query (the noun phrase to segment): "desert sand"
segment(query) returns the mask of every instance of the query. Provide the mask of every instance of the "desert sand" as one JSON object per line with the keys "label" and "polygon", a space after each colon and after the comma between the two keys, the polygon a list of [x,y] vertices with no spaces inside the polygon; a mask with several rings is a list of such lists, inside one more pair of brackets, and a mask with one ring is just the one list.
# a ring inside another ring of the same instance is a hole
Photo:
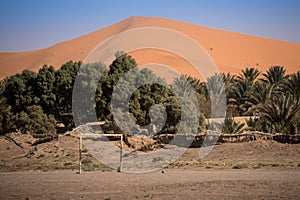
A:
{"label": "desert sand", "polygon": [[[68,41],[62,42],[44,49],[26,52],[4,52],[0,53],[0,78],[15,74],[25,69],[28,69],[36,71],[45,64],[51,65],[58,69],[64,63],[70,60],[77,61],[84,60],[91,51],[100,43],[110,37],[121,32],[137,28],[150,27],[159,27],[174,30],[182,33],[193,39],[204,48],[214,61],[221,72],[239,73],[242,68],[249,67],[255,67],[264,72],[269,66],[278,65],[286,66],[288,74],[300,70],[300,59],[299,55],[300,49],[300,44],[293,43],[270,39],[215,29],[187,23],[174,20],[150,17],[131,17],[110,26]],[[150,49],[145,49],[132,52],[128,52],[137,60],[138,65],[149,63],[160,63],[172,67],[181,73],[193,76],[199,76],[195,73],[195,69],[187,62],[179,56],[168,52]]]}

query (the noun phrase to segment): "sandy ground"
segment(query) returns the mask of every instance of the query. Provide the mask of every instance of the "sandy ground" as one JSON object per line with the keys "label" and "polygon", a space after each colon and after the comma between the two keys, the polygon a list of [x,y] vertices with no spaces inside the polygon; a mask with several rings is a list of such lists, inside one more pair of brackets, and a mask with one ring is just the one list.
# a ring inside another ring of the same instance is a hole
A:
{"label": "sandy ground", "polygon": [[0,199],[299,199],[300,195],[300,172],[290,171],[266,171],[244,170],[202,170],[198,171],[188,170],[165,170],[165,174],[159,171],[145,174],[134,174],[111,172],[92,172],[79,174],[69,171],[45,172],[41,173],[37,172],[24,172],[0,173],[0,182],[1,180],[0,195]]}
{"label": "sandy ground", "polygon": [[[60,135],[57,140],[53,140],[49,142],[33,145],[35,139],[28,135],[18,135],[11,135],[15,142],[0,136],[0,199],[299,199],[300,195],[300,144],[284,144],[273,141],[255,141],[248,143],[227,143],[217,144],[205,158],[199,159],[199,148],[190,148],[176,161],[163,169],[149,173],[118,173],[113,169],[106,167],[98,161],[86,149],[83,155],[83,173],[78,175],[78,138],[68,135]],[[134,143],[137,147],[140,143],[135,139]],[[137,152],[137,154],[144,154],[148,152]],[[129,150],[129,146],[124,148]]]}
{"label": "sandy ground", "polygon": [[[227,169],[238,168],[280,170],[295,170],[300,171],[300,144],[285,144],[274,141],[266,141],[262,140],[258,141],[239,143],[217,143],[208,155],[201,159],[199,157],[199,152],[200,148],[190,148],[179,158],[174,162],[167,166],[167,168],[194,169]],[[36,170],[45,171],[61,169],[71,169],[77,172],[79,156],[78,150],[79,142],[78,138],[68,135],[60,135],[57,140],[53,140],[49,142],[33,145],[34,141],[38,140],[28,135],[24,135],[14,134],[9,137],[14,138],[14,142],[5,137],[0,137],[0,171],[9,171]],[[92,149],[84,147],[82,160],[83,166],[83,170],[88,171],[98,170],[107,171],[111,171],[105,166],[95,159],[95,155],[91,154]],[[136,149],[141,149],[142,142],[140,140],[128,138],[134,144]],[[155,150],[147,152],[136,151],[133,155],[141,155],[159,152],[159,148]],[[123,150],[130,151],[136,150],[125,145]],[[103,147],[103,143],[94,142],[96,146]],[[143,142],[147,144],[144,138]],[[118,140],[115,144],[119,144]],[[126,152],[124,151],[124,157]]]}
{"label": "sandy ground", "polygon": [[[137,28],[150,27],[157,27],[177,31],[189,37],[202,46],[215,62],[220,71],[224,72],[239,73],[241,69],[249,66],[258,68],[259,70],[264,71],[270,66],[277,65],[281,65],[286,67],[288,73],[296,72],[299,68],[300,58],[297,52],[300,52],[300,44],[292,43],[226,31],[209,28],[174,20],[150,17],[131,17],[107,27],[71,40],[56,44],[50,47],[38,50],[26,52],[10,53],[4,52],[0,54],[0,78],[15,74],[25,69],[30,69],[36,71],[41,68],[44,64],[52,65],[57,69],[64,63],[70,60],[77,61],[84,60],[91,51],[100,43],[110,37],[121,32]],[[136,58],[138,64],[141,65],[148,63],[158,63],[170,66],[182,73],[194,76],[198,76],[194,68],[185,60],[178,55],[168,52],[155,49],[143,49],[129,53]],[[187,53],[191,55],[195,52],[191,49]],[[178,44],[178,48],[183,48],[182,44]],[[208,66],[198,66],[203,68]]]}

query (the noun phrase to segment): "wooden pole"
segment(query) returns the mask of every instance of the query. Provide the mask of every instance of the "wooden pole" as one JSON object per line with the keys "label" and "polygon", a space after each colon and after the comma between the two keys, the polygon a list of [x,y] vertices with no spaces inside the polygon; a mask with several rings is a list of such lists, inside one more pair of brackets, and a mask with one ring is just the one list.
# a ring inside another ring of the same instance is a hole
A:
{"label": "wooden pole", "polygon": [[83,173],[82,172],[82,136],[80,133],[79,140],[79,174]]}
{"label": "wooden pole", "polygon": [[123,135],[121,135],[120,146],[120,161],[119,172],[123,171],[122,170],[122,156],[123,142]]}

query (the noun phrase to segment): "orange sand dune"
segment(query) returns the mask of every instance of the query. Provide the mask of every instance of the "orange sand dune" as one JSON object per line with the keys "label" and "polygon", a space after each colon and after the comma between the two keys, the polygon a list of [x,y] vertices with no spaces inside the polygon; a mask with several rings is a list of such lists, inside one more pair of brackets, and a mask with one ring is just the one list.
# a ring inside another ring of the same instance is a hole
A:
{"label": "orange sand dune", "polygon": [[[185,34],[193,39],[203,46],[213,59],[220,71],[224,72],[239,73],[241,69],[251,65],[264,72],[269,66],[276,65],[280,65],[285,66],[288,72],[291,73],[300,70],[300,44],[281,41],[258,37],[237,33],[209,28],[183,22],[167,19],[148,17],[132,17],[102,29],[71,40],[57,44],[47,48],[28,52],[8,53],[0,53],[0,79],[19,72],[25,69],[37,70],[45,64],[52,65],[57,69],[64,63],[70,60],[77,61],[84,60],[89,53],[96,46],[103,41],[111,36],[126,30],[144,27],[159,27],[176,30]],[[153,63],[160,63],[171,66],[181,73],[195,76],[195,70],[190,64],[174,54],[162,51],[148,49],[141,51],[136,51],[129,53],[136,58],[138,64]]]}

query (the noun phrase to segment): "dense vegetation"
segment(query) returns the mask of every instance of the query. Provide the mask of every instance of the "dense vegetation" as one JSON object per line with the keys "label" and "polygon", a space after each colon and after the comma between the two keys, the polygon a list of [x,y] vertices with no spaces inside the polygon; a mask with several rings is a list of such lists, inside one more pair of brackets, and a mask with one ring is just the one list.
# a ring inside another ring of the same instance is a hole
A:
{"label": "dense vegetation", "polygon": [[[219,93],[226,91],[227,109],[227,117],[222,127],[224,133],[239,133],[243,128],[244,124],[233,121],[236,116],[252,116],[247,122],[247,129],[272,133],[299,134],[300,126],[300,71],[287,75],[284,67],[278,66],[270,67],[267,72],[263,73],[254,68],[245,68],[239,75],[223,74],[218,74],[208,79],[207,84],[195,78],[188,76],[177,77],[168,89],[162,85],[166,84],[163,79],[157,77],[149,70],[145,69],[139,70],[135,61],[131,56],[124,54],[115,59],[108,68],[100,63],[85,64],[85,69],[89,69],[86,74],[82,73],[77,78],[80,82],[80,86],[84,91],[95,87],[95,101],[91,108],[96,110],[98,120],[108,122],[103,126],[103,130],[110,130],[121,131],[116,122],[112,113],[110,104],[114,87],[123,75],[130,70],[134,72],[131,78],[138,83],[147,80],[151,80],[162,84],[145,84],[134,91],[130,98],[129,104],[130,118],[136,123],[127,130],[138,130],[138,125],[145,126],[150,123],[151,107],[156,103],[166,108],[166,122],[160,133],[176,133],[179,127],[180,117],[183,114],[190,117],[190,121],[196,120],[192,114],[196,109],[193,104],[189,103],[182,109],[179,102],[190,92],[190,84],[196,92],[196,96],[199,103],[201,113],[197,114],[198,125],[194,129],[188,130],[188,123],[185,130],[190,133],[202,132],[205,128],[205,119],[211,116],[210,106],[217,98]],[[51,66],[44,65],[37,73],[25,69],[21,74],[17,74],[0,81],[0,133],[2,134],[18,130],[23,133],[39,134],[48,133],[56,133],[56,127],[58,123],[70,128],[74,127],[72,108],[72,95],[75,78],[82,63],[70,61],[64,64],[60,69],[56,70]],[[82,113],[80,117],[80,122],[85,123],[91,119],[87,110],[77,111]],[[156,106],[152,111],[154,121],[162,119],[165,115],[159,110],[155,111]],[[223,80],[225,88],[210,90],[216,80]],[[95,83],[90,80],[97,80],[96,75],[102,73],[100,80]],[[116,111],[121,115],[126,111],[121,108]],[[179,94],[177,94],[169,88],[175,88]],[[120,99],[125,98],[121,93]],[[124,81],[123,85],[128,84]]]}

